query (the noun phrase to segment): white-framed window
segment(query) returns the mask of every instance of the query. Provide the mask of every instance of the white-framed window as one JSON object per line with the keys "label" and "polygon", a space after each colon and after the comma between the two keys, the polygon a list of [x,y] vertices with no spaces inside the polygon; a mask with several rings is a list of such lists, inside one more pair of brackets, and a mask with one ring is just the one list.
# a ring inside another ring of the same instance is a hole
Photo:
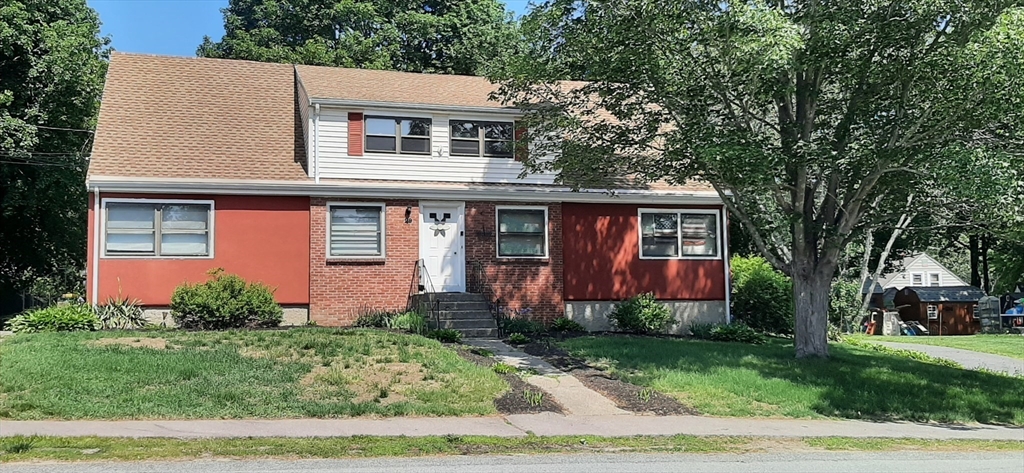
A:
{"label": "white-framed window", "polygon": [[383,258],[385,254],[385,222],[386,208],[384,203],[355,203],[333,202],[327,205],[328,210],[327,221],[327,258]]}
{"label": "white-framed window", "polygon": [[369,115],[364,117],[365,135],[364,151],[374,153],[403,154],[429,155],[431,151],[431,118],[425,118],[371,116]]}
{"label": "white-framed window", "polygon": [[497,256],[501,258],[547,258],[549,254],[548,245],[548,207],[512,206],[496,206],[496,236]]}
{"label": "white-framed window", "polygon": [[927,316],[929,320],[934,320],[938,319],[938,309],[936,305],[928,305],[927,308]]}
{"label": "white-framed window", "polygon": [[718,210],[702,209],[639,209],[639,230],[640,234],[639,253],[641,259],[721,259],[719,231],[720,227]]}
{"label": "white-framed window", "polygon": [[468,156],[506,158],[513,158],[514,122],[470,120],[450,120],[450,154],[454,156]]}
{"label": "white-framed window", "polygon": [[102,200],[103,214],[103,256],[109,258],[211,258],[213,254],[214,201],[207,200],[115,199]]}
{"label": "white-framed window", "polygon": [[928,274],[929,286],[935,287],[936,286],[941,286],[941,277],[940,273],[933,272]]}
{"label": "white-framed window", "polygon": [[924,286],[924,273],[911,273],[911,286]]}

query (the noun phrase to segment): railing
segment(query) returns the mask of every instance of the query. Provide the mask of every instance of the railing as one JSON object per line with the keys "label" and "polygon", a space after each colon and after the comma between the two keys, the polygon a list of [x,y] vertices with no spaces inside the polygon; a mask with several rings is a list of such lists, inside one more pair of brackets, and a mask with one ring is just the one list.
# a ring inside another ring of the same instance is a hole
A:
{"label": "railing", "polygon": [[426,301],[420,300],[420,307],[416,308],[425,310],[427,320],[434,320],[434,328],[440,328],[440,301],[436,296],[436,291],[429,274],[426,270],[424,260],[421,259],[417,261],[413,279],[413,285],[416,288],[410,290],[410,301],[415,300],[415,295],[426,293],[427,297]]}
{"label": "railing", "polygon": [[493,287],[488,280],[483,265],[478,261],[471,262],[473,270],[471,276],[468,286],[469,292],[477,293],[482,295],[487,299],[489,310],[496,323],[498,330],[499,337],[505,337],[504,328],[505,313],[501,299],[497,297],[493,290]]}

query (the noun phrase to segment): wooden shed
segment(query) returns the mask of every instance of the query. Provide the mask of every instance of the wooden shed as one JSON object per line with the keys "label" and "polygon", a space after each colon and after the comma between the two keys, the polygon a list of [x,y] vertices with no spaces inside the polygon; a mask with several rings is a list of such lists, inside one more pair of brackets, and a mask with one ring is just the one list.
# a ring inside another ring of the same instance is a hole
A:
{"label": "wooden shed", "polygon": [[932,335],[970,335],[980,331],[980,322],[975,315],[978,301],[985,296],[984,292],[974,286],[955,286],[951,287],[906,287],[896,292],[893,302],[904,321],[917,321],[926,327]]}

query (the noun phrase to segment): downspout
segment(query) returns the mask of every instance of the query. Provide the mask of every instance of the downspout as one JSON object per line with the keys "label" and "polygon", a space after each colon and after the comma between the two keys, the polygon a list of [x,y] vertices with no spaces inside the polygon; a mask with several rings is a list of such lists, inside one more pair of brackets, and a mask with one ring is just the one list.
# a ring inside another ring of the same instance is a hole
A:
{"label": "downspout", "polygon": [[99,260],[100,252],[99,250],[101,243],[100,239],[101,235],[100,195],[100,189],[98,186],[94,188],[94,200],[93,219],[94,229],[92,254],[92,275],[91,286],[92,296],[91,300],[94,307],[98,305],[99,279]]}
{"label": "downspout", "polygon": [[722,220],[724,224],[722,229],[723,241],[723,256],[724,268],[725,304],[726,318],[727,324],[732,324],[731,305],[731,276],[729,256],[729,239],[728,210],[724,205],[722,208]]}
{"label": "downspout", "polygon": [[313,168],[314,180],[317,185],[320,181],[319,164],[319,132],[320,110],[320,104],[318,103],[313,105],[315,111],[314,118],[313,147]]}

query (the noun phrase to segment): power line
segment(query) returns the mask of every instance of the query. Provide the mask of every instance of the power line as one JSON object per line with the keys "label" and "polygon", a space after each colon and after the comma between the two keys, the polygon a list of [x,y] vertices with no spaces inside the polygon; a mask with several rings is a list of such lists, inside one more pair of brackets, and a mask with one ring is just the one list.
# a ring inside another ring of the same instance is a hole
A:
{"label": "power line", "polygon": [[92,134],[95,131],[86,129],[67,128],[61,127],[54,127],[39,125],[33,125],[37,128],[51,130],[66,131],[83,132]]}
{"label": "power line", "polygon": [[54,163],[32,162],[24,162],[10,161],[0,160],[0,163],[7,164],[21,165],[44,166],[68,167],[72,167],[76,166],[76,163]]}

